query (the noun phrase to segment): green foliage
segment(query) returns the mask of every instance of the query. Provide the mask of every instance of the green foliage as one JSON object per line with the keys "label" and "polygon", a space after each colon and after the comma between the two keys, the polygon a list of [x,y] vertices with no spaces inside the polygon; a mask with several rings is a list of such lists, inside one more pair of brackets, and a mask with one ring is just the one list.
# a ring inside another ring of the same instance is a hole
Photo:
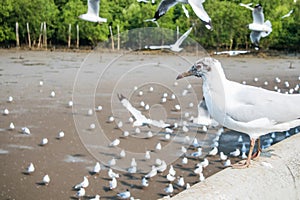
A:
{"label": "green foliage", "polygon": [[[68,28],[70,23],[72,28],[71,33],[72,43],[75,44],[76,34],[76,26],[79,26],[80,44],[94,46],[100,41],[106,41],[110,37],[109,26],[112,26],[113,34],[117,34],[117,26],[119,26],[120,32],[124,32],[138,28],[147,27],[156,27],[155,23],[143,21],[153,17],[159,2],[158,0],[153,4],[138,3],[136,0],[129,1],[119,0],[101,0],[100,11],[100,16],[108,19],[108,22],[100,24],[84,21],[78,18],[79,15],[87,12],[87,0],[2,0],[0,4],[0,43],[5,44],[15,44],[15,22],[19,23],[20,43],[27,43],[27,36],[26,23],[29,23],[32,42],[39,38],[41,22],[47,22],[47,33],[48,41],[54,44],[66,45],[68,37]],[[204,25],[195,14],[190,5],[185,5],[191,17],[187,19],[180,4],[173,7],[162,17],[158,21],[160,27],[175,30],[178,26],[181,33],[183,33],[194,24],[194,29],[190,35],[195,40],[201,44],[204,48],[223,48],[228,49],[249,48],[251,42],[249,37],[250,31],[246,26],[252,22],[252,15],[250,10],[239,6],[239,2],[248,3],[241,0],[205,0],[204,6],[212,21],[213,27],[213,31],[207,30]],[[276,0],[254,0],[253,5],[261,3],[264,9],[265,20],[271,20],[273,31],[269,36],[261,39],[260,45],[264,48],[269,48],[285,50],[300,50],[300,13],[300,2]],[[138,31],[133,31],[132,36],[122,39],[122,45],[126,45],[127,42],[140,44],[140,38]],[[160,38],[164,43],[164,35],[171,33],[162,29],[161,34],[157,35],[153,34],[153,37]],[[281,17],[289,12],[291,9],[295,9],[293,13],[290,17],[282,19]],[[150,31],[150,29],[145,29],[142,31]],[[168,38],[176,37],[175,35]]]}

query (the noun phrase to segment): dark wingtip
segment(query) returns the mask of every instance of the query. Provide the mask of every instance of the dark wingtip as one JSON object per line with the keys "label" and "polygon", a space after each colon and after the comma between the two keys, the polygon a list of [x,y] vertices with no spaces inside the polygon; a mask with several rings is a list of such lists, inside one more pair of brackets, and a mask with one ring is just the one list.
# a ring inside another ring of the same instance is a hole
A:
{"label": "dark wingtip", "polygon": [[123,101],[121,100],[125,99],[125,95],[124,97],[123,95],[118,93],[117,95],[120,101]]}
{"label": "dark wingtip", "polygon": [[179,74],[176,78],[176,80],[184,78],[185,77],[181,74]]}

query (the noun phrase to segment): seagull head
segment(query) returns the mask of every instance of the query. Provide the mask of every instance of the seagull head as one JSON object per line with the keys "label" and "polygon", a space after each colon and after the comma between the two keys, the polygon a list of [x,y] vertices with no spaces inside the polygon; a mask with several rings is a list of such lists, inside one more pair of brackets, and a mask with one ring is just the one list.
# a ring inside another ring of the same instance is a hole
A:
{"label": "seagull head", "polygon": [[260,4],[256,4],[254,8],[254,9],[258,11],[262,11],[262,5]]}
{"label": "seagull head", "polygon": [[177,76],[177,79],[179,79],[190,76],[194,76],[203,78],[205,76],[212,70],[212,66],[216,66],[219,64],[220,66],[220,62],[217,60],[213,58],[209,57],[206,57],[199,60],[187,71],[182,73]]}

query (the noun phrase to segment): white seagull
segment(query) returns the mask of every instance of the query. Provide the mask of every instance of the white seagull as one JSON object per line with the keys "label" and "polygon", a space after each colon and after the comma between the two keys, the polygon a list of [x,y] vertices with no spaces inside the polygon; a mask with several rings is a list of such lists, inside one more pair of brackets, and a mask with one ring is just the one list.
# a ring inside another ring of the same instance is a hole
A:
{"label": "white seagull", "polygon": [[35,171],[35,167],[34,167],[33,163],[30,163],[28,167],[26,169],[26,174],[30,174],[34,172]]}
{"label": "white seagull", "polygon": [[249,24],[248,26],[251,31],[252,31],[250,35],[251,42],[255,45],[256,49],[258,49],[259,43],[261,37],[265,37],[269,35],[272,31],[272,26],[270,21],[268,19],[265,23],[264,18],[263,9],[261,5],[259,4],[257,4],[254,8],[252,12],[253,19],[253,23]]}
{"label": "white seagull", "polygon": [[101,172],[101,167],[99,162],[96,162],[96,163],[92,171],[92,173],[97,174],[99,174],[100,170]]}
{"label": "white seagull", "polygon": [[129,190],[127,188],[127,190],[121,193],[119,193],[116,195],[122,199],[129,199],[131,195]]}
{"label": "white seagull", "polygon": [[194,12],[200,19],[205,25],[207,29],[212,29],[211,19],[210,18],[204,8],[202,4],[206,1],[204,0],[162,0],[159,5],[155,13],[154,18],[150,19],[154,21],[155,21],[159,19],[161,17],[166,14],[166,13],[170,8],[174,6],[178,3],[189,4],[192,8]]}
{"label": "white seagull", "polygon": [[112,190],[116,188],[117,186],[117,181],[115,177],[114,176],[110,182],[109,180],[109,186],[110,190]]}
{"label": "white seagull", "polygon": [[224,51],[218,52],[214,52],[215,55],[228,54],[230,56],[236,56],[240,54],[243,54],[250,53],[250,51],[244,50],[232,50],[230,51]]}
{"label": "white seagull", "polygon": [[135,119],[134,123],[133,121],[133,126],[143,126],[147,125],[148,126],[152,125],[157,127],[162,128],[170,127],[170,125],[165,123],[162,121],[158,121],[150,119],[143,115],[140,111],[133,107],[129,101],[128,101],[126,97],[121,94],[118,94],[118,97],[124,107],[132,114]]}
{"label": "white seagull", "polygon": [[[268,133],[275,132],[281,132],[300,125],[300,108],[299,104],[300,100],[300,94],[284,94],[257,87],[241,84],[227,79],[224,73],[221,63],[214,58],[206,57],[196,62],[189,71],[183,73],[178,75],[177,79],[193,75],[197,77],[201,77],[203,81],[203,93],[209,113],[214,119],[222,125],[230,129],[248,134],[251,140],[247,161],[242,165],[238,165],[240,168],[249,166],[256,139],[260,143],[259,137]],[[258,157],[261,151],[259,147],[257,152],[254,156]]]}
{"label": "white seagull", "polygon": [[88,9],[86,14],[83,14],[79,16],[79,18],[87,21],[94,22],[102,23],[103,22],[107,22],[107,20],[108,19],[99,17],[100,4],[100,0],[88,0]]}
{"label": "white seagull", "polygon": [[80,183],[74,186],[74,189],[79,190],[77,189],[84,188],[85,188],[89,186],[89,182],[86,176],[82,177],[85,179]]}
{"label": "white seagull", "polygon": [[50,178],[48,174],[47,174],[43,177],[42,182],[44,185],[48,185],[50,182]]}
{"label": "white seagull", "polygon": [[79,198],[83,197],[85,194],[85,189],[84,188],[80,188],[78,192],[77,190],[76,196]]}
{"label": "white seagull", "polygon": [[193,27],[192,27],[186,31],[174,44],[169,45],[153,46],[155,45],[145,46],[145,49],[155,50],[160,49],[170,49],[171,51],[178,52],[182,51],[183,47],[182,49],[180,46],[182,43],[188,36],[192,30]]}

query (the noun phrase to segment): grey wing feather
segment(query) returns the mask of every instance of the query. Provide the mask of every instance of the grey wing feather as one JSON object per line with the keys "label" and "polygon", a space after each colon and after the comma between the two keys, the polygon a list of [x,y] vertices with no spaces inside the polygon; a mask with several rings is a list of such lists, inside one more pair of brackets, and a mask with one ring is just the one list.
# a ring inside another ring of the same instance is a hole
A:
{"label": "grey wing feather", "polygon": [[188,36],[192,30],[193,27],[192,27],[187,31],[178,39],[174,45],[176,46],[177,44],[178,48],[182,43]]}
{"label": "grey wing feather", "polygon": [[300,105],[299,107],[300,99],[300,94],[283,94],[252,86],[242,85],[238,83],[233,83],[236,85],[233,87],[238,87],[238,93],[234,94],[230,94],[232,99],[236,99],[230,106],[226,107],[226,111],[228,115],[235,119],[239,121],[246,122],[252,121],[259,118],[265,118],[265,117],[278,123],[280,123],[298,119],[300,119]]}
{"label": "grey wing feather", "polygon": [[178,3],[176,0],[162,0],[159,5],[157,9],[155,14],[154,19],[157,20],[167,12],[170,8]]}

